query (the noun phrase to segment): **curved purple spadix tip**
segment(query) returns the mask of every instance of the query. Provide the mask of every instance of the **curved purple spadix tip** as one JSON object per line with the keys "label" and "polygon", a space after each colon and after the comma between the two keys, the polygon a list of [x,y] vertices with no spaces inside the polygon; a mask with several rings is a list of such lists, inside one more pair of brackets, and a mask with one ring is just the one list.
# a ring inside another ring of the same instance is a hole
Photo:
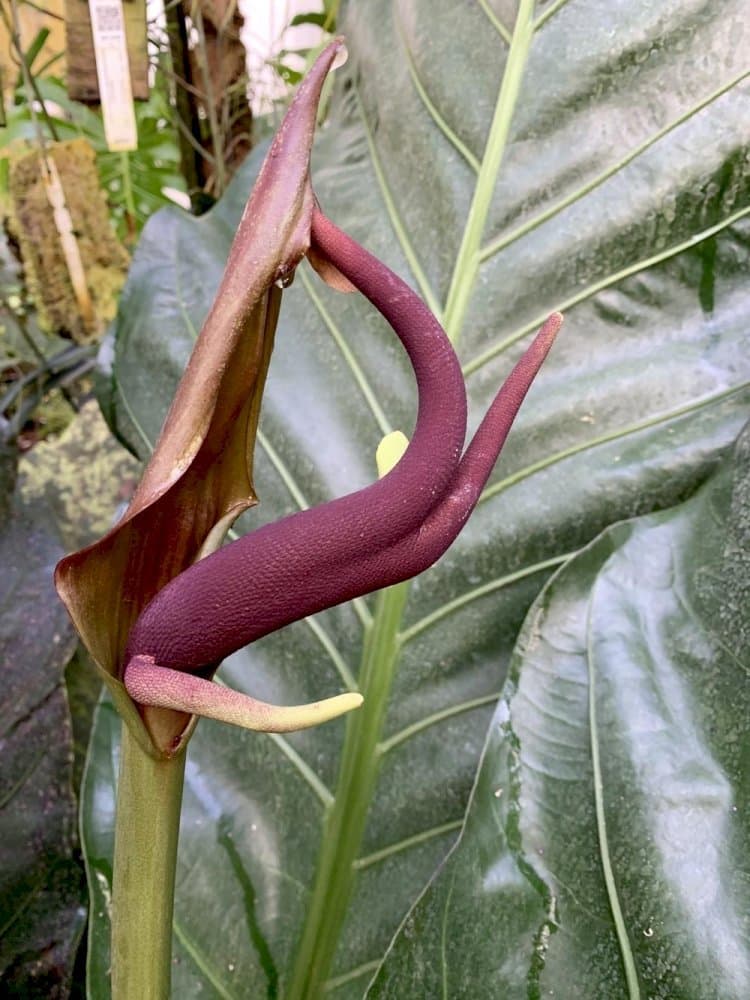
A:
{"label": "curved purple spadix tip", "polygon": [[[442,555],[455,538],[477,502],[517,412],[561,325],[562,316],[553,313],[509,376],[462,458],[466,419],[465,389],[455,353],[439,324],[415,293],[385,266],[337,228],[316,208],[313,213],[312,244],[315,253],[341,272],[387,318],[406,349],[415,372],[419,394],[418,416],[411,442],[400,462],[383,479],[357,492],[270,524],[228,545],[184,571],[161,590],[141,614],[130,635],[125,662],[143,655],[159,666],[190,673],[208,672],[229,654],[260,637],[308,615],[415,575]],[[141,684],[137,700],[144,701],[145,693]]]}

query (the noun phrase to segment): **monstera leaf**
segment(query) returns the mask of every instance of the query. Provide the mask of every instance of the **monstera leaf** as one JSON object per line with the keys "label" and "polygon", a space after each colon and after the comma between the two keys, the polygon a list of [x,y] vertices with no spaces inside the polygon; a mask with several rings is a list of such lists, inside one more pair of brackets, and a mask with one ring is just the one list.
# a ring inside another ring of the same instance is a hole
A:
{"label": "monstera leaf", "polygon": [[[739,44],[745,4],[584,0],[546,3],[365,0],[341,10],[349,53],[313,157],[313,185],[326,214],[407,279],[440,316],[464,363],[474,423],[535,328],[553,308],[567,312],[566,325],[525,405],[484,499],[449,555],[407,589],[335,609],[264,639],[226,662],[222,673],[232,685],[271,702],[300,703],[364,684],[367,699],[357,721],[341,722],[291,737],[253,735],[202,721],[190,745],[177,884],[173,989],[178,997],[362,997],[399,926],[461,830],[485,737],[525,613],[551,573],[612,523],[683,502],[714,471],[748,417],[750,363],[741,346],[747,328],[750,191],[747,57]],[[261,506],[245,516],[240,531],[360,487],[373,479],[375,446],[390,428],[412,429],[415,389],[393,335],[361,299],[329,290],[304,263],[285,297],[265,394],[254,473]],[[118,321],[106,406],[118,433],[147,458],[183,365],[211,300],[261,155],[252,155],[221,204],[199,221],[169,210],[152,218],[136,254]],[[600,947],[581,930],[580,953],[550,940],[560,888],[543,868],[523,869],[516,910],[517,865],[480,931],[487,949],[507,932],[519,948],[506,955],[507,982],[550,982],[561,994],[599,996],[610,982],[620,991],[624,956],[608,909]],[[89,989],[98,998],[106,996],[107,905],[111,874],[112,781],[117,757],[117,720],[105,707],[97,724],[85,790],[84,831],[93,893]],[[426,950],[444,939],[443,952],[410,958],[408,936],[423,924],[409,920],[377,982],[403,996],[462,995],[447,956],[460,952],[470,966],[466,926],[476,926],[467,884],[457,913],[424,929]],[[651,912],[646,860],[639,879],[631,857],[630,892],[644,891],[637,926],[678,942],[653,960],[668,996],[677,956],[694,929],[681,907]],[[607,802],[627,804],[621,822],[643,823],[624,756],[613,770]],[[574,851],[571,828],[560,805],[545,812],[544,850]],[[592,893],[602,908],[602,851],[586,827]],[[463,995],[502,995],[498,967],[476,962],[486,979]],[[606,723],[624,741],[627,706],[612,701]],[[548,791],[564,797],[562,749]],[[661,775],[675,763],[667,756],[642,763]],[[701,997],[701,981],[686,974],[679,989]],[[699,753],[700,730],[687,728],[683,740]],[[728,895],[725,920],[747,909]],[[703,788],[704,773],[687,769],[684,780]],[[484,833],[494,845],[496,818],[489,816]],[[402,987],[387,977],[409,967]],[[658,642],[680,643],[667,629]],[[716,730],[717,744],[736,737]]]}

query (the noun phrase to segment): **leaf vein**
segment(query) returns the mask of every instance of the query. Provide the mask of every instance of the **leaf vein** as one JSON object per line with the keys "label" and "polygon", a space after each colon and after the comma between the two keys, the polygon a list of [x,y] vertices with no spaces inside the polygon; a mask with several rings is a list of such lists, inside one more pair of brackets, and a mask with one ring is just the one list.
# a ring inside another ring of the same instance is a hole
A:
{"label": "leaf vein", "polygon": [[502,353],[529,333],[537,329],[553,311],[564,312],[594,296],[599,292],[630,276],[668,260],[684,251],[700,244],[750,214],[750,206],[739,210],[720,222],[659,253],[635,262],[608,276],[590,284],[589,286],[550,309],[545,311],[503,340],[483,352],[463,367],[464,375],[468,377],[496,356]]}
{"label": "leaf vein", "polygon": [[491,693],[447,707],[432,714],[416,721],[380,743],[377,748],[378,755],[383,756],[402,743],[429,728],[455,716],[498,701],[501,692],[491,692]]}
{"label": "leaf vein", "polygon": [[530,565],[512,573],[492,580],[442,605],[401,633],[401,643],[405,644],[443,618],[470,603],[529,576],[561,564],[576,553],[569,552]]}
{"label": "leaf vein", "polygon": [[287,758],[293,765],[315,793],[325,808],[331,807],[334,797],[332,793],[308,764],[283,736],[277,733],[267,733],[268,737]]}
{"label": "leaf vein", "polygon": [[429,96],[424,85],[419,77],[414,59],[402,26],[400,18],[397,13],[396,18],[397,29],[406,58],[407,65],[413,85],[422,103],[438,128],[474,171],[478,175],[480,168],[480,164],[478,159],[452,129]]}
{"label": "leaf vein", "polygon": [[464,820],[462,818],[447,822],[402,839],[368,855],[356,859],[353,863],[354,868],[361,871],[394,855],[415,847],[448,833],[458,830],[463,826]]}
{"label": "leaf vein", "polygon": [[301,271],[301,277],[303,286],[351,371],[353,377],[370,409],[382,435],[390,434],[392,427],[387,418],[354,353],[348,345],[344,336],[333,320],[316,291],[307,273]]}
{"label": "leaf vein", "polygon": [[554,0],[547,9],[540,14],[534,25],[534,30],[536,31],[540,29],[544,23],[568,2],[568,0]]}
{"label": "leaf vein", "polygon": [[479,256],[482,263],[560,213],[622,170],[650,148],[693,116],[724,95],[749,75],[750,70],[746,70],[715,90],[706,97],[633,148],[623,157],[582,186],[546,209],[537,216],[508,233],[497,237],[480,250]]}
{"label": "leaf vein", "polygon": [[493,27],[505,42],[509,46],[511,42],[511,33],[495,13],[487,0],[478,0],[478,2]]}
{"label": "leaf vein", "polygon": [[595,688],[596,679],[591,640],[591,619],[590,606],[587,612],[585,657],[589,688],[588,700],[590,745],[593,775],[593,786],[597,832],[600,856],[605,884],[626,976],[629,1000],[640,1000],[640,990],[634,954],[631,946],[619,897],[610,851],[604,804],[603,778],[599,748],[599,737]]}
{"label": "leaf vein", "polygon": [[519,482],[557,463],[584,451],[616,440],[686,415],[712,405],[750,388],[750,381],[746,381],[722,391],[690,402],[674,409],[655,415],[644,420],[612,431],[572,446],[529,465],[508,476],[489,487],[481,494],[478,503],[484,503]]}
{"label": "leaf vein", "polygon": [[354,91],[373,168],[387,213],[404,255],[426,303],[435,316],[440,319],[441,311],[439,302],[428,281],[409,238],[396,206],[393,196],[388,186],[384,171],[375,146],[374,137],[368,121],[359,89],[355,86]]}
{"label": "leaf vein", "polygon": [[200,950],[186,932],[176,917],[173,920],[173,933],[198,970],[224,1000],[234,1000],[234,994],[228,991],[216,972],[211,966]]}
{"label": "leaf vein", "polygon": [[328,993],[368,973],[374,972],[381,964],[383,958],[378,958],[361,964],[361,965],[326,981],[323,987],[323,992]]}

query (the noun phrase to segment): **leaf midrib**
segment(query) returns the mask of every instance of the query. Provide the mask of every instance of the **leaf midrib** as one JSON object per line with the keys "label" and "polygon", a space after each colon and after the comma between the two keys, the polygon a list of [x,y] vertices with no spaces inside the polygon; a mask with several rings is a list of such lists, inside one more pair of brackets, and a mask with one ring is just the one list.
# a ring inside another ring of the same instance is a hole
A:
{"label": "leaf midrib", "polygon": [[596,702],[596,674],[592,643],[592,596],[588,604],[586,615],[586,641],[585,654],[588,679],[588,694],[589,730],[593,789],[598,843],[603,876],[626,978],[629,1000],[640,1000],[641,995],[635,959],[620,901],[610,850],[604,800],[604,788],[599,743],[600,738]]}
{"label": "leaf midrib", "polygon": [[[400,651],[399,635],[409,584],[401,584],[380,593],[371,629],[364,644],[359,679],[365,701],[356,718],[348,720],[340,772],[333,805],[328,815],[311,898],[287,995],[295,1000],[316,997],[327,978],[337,950],[356,874],[354,866],[376,782],[380,759],[377,749]],[[478,178],[446,306],[444,324],[449,338],[455,342],[461,329],[479,265],[478,250],[505,146],[532,36],[534,0],[521,0],[494,116]],[[377,161],[373,137],[367,132],[368,147],[391,221],[429,306],[435,311],[432,293],[423,274],[394,206]],[[362,102],[357,94],[363,125],[368,130]]]}

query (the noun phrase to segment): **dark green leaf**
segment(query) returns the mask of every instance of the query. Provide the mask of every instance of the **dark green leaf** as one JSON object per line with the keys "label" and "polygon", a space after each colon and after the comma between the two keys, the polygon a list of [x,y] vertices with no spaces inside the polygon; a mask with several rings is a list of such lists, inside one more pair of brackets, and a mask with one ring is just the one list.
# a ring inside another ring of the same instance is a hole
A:
{"label": "dark green leaf", "polygon": [[67,996],[77,948],[84,923],[82,872],[74,854],[76,843],[76,807],[71,787],[71,731],[62,673],[75,645],[75,636],[52,585],[52,570],[62,551],[45,527],[39,510],[5,517],[0,532],[0,660],[3,676],[0,704],[2,767],[0,782],[0,975],[4,995],[34,998]]}
{"label": "dark green leaf", "polygon": [[505,691],[497,710],[462,837],[450,859],[405,922],[368,996],[441,995],[455,997],[645,997],[740,1000],[750,994],[750,883],[743,872],[750,841],[750,758],[746,737],[750,698],[750,631],[747,612],[750,583],[750,433],[743,434],[734,457],[693,499],[665,512],[612,527],[557,574],[538,598],[521,633]]}
{"label": "dark green leaf", "polygon": [[[33,70],[33,64],[48,38],[50,34],[50,29],[45,27],[40,29],[24,53],[24,60],[29,70]],[[19,73],[19,87],[22,83],[22,75]]]}
{"label": "dark green leaf", "polygon": [[[0,433],[0,523],[5,521],[9,512],[16,478],[17,458],[17,450],[14,441],[7,442]],[[4,429],[0,422],[0,432]]]}
{"label": "dark green leaf", "polygon": [[[358,856],[356,881],[342,931],[323,914],[318,929],[322,943],[336,951],[328,987],[334,997],[360,996],[400,921],[449,847],[461,823],[489,720],[523,616],[553,567],[615,521],[682,501],[710,474],[746,419],[750,373],[747,353],[750,175],[744,152],[748,138],[746,58],[736,40],[745,16],[739,0],[697,10],[685,0],[615,5],[577,0],[544,6],[525,61],[519,50],[510,77],[523,70],[517,101],[507,87],[494,114],[507,57],[507,27],[488,18],[489,4],[455,4],[371,0],[348,6],[343,25],[350,54],[313,162],[313,182],[325,212],[410,281],[444,318],[465,365],[474,425],[522,348],[519,342],[553,307],[567,310],[567,324],[518,421],[491,487],[453,551],[409,589],[398,672],[389,695],[381,754],[362,758],[361,783],[378,776],[362,844],[341,844]],[[269,952],[282,992],[286,989],[305,920],[329,795],[335,792],[343,723],[285,739],[251,736],[202,722],[190,747],[176,912],[179,952],[174,996],[199,996],[207,981],[223,997],[270,996]],[[384,430],[413,426],[414,384],[392,335],[358,296],[338,296],[302,265],[284,303],[265,399],[255,474],[262,505],[243,520],[246,529],[360,487],[374,477],[374,451]],[[196,221],[172,210],[149,222],[123,296],[108,406],[120,433],[144,456],[157,436],[171,393],[211,299],[261,154],[251,157],[216,210]],[[226,663],[223,678],[260,698],[293,702],[335,693],[357,669],[368,610],[362,601],[271,636]],[[507,916],[532,939],[541,925],[533,889],[530,910]],[[511,131],[499,171],[492,158],[508,116]],[[348,867],[342,864],[327,889],[347,894]],[[461,251],[469,229],[482,235],[476,252]],[[91,832],[99,829],[96,809],[87,816]],[[401,995],[434,995],[417,986]]]}

